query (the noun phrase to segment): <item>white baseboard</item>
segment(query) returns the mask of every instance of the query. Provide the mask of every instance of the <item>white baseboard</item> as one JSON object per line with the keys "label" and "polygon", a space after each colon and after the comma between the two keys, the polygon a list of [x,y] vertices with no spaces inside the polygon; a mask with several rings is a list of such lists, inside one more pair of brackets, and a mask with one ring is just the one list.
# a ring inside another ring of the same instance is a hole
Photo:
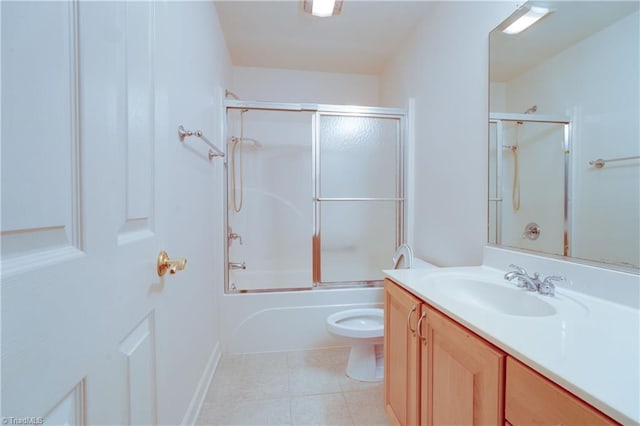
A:
{"label": "white baseboard", "polygon": [[212,379],[222,354],[221,349],[220,342],[218,342],[213,349],[191,401],[180,425],[187,426],[194,426],[209,388]]}

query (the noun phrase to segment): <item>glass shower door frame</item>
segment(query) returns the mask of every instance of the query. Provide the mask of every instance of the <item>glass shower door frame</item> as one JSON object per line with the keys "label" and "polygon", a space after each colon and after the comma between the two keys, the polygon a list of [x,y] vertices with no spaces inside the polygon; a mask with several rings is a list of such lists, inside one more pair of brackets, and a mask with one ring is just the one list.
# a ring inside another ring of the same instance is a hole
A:
{"label": "glass shower door frame", "polygon": [[[329,105],[324,105],[319,107],[313,118],[312,128],[313,133],[312,150],[313,196],[314,209],[313,207],[312,268],[313,282],[314,287],[338,287],[371,286],[379,284],[382,280],[368,281],[322,281],[322,250],[321,207],[323,203],[360,202],[394,202],[396,206],[395,243],[397,247],[406,241],[405,226],[406,214],[405,201],[405,160],[406,113],[403,109],[368,107],[345,107]],[[330,116],[369,118],[384,118],[398,120],[397,141],[395,155],[395,164],[398,175],[395,197],[322,197],[320,184],[321,180],[320,171],[321,154],[320,137],[320,118]]]}
{"label": "glass shower door frame", "polygon": [[[224,99],[223,106],[225,111],[222,132],[222,139],[227,142],[228,136],[227,122],[229,111],[242,109],[284,111],[306,111],[314,113],[312,121],[312,175],[313,185],[312,192],[314,205],[313,210],[313,223],[311,227],[312,243],[312,267],[311,288],[324,287],[341,287],[372,286],[382,281],[353,281],[334,283],[321,282],[321,254],[320,203],[327,200],[319,197],[319,130],[318,126],[320,115],[333,115],[398,119],[398,142],[396,150],[397,169],[399,174],[397,186],[397,197],[382,199],[358,199],[358,201],[383,201],[396,202],[396,247],[405,242],[406,238],[405,224],[406,220],[405,177],[407,124],[407,113],[405,109],[395,108],[332,105],[328,104],[308,104],[234,100]],[[228,156],[224,160],[223,186],[222,191],[224,200],[222,204],[223,212],[223,230],[225,234],[229,224],[228,209]],[[239,291],[230,287],[229,260],[229,251],[228,238],[224,238],[224,293],[235,293]],[[292,290],[305,290],[299,288],[293,289],[279,288],[277,289],[247,290],[241,292],[252,293],[277,292]],[[391,254],[388,265],[391,266]],[[225,153],[228,145],[225,143]]]}

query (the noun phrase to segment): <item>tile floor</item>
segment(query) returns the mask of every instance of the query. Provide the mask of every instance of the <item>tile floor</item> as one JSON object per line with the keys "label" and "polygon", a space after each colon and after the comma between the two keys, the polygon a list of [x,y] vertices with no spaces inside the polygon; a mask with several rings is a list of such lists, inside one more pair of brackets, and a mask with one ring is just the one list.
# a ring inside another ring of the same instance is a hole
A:
{"label": "tile floor", "polygon": [[348,356],[349,347],[317,350],[230,356],[222,356],[197,420],[197,425],[249,425],[253,426],[276,425],[321,425],[325,426],[344,425],[388,426],[383,404],[383,382],[371,383],[355,381],[344,374]]}

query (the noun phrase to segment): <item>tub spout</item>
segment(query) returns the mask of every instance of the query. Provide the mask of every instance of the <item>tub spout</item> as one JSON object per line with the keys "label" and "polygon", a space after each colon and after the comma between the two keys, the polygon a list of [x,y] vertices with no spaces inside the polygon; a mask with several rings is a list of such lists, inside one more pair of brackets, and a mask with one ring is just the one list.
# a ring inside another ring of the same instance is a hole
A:
{"label": "tub spout", "polygon": [[246,270],[246,265],[244,261],[240,263],[233,262],[229,262],[229,269],[239,269]]}
{"label": "tub spout", "polygon": [[392,259],[393,265],[393,269],[400,269],[400,266],[403,262],[403,268],[408,269],[412,268],[413,258],[413,251],[408,244],[401,244],[398,248],[394,254]]}

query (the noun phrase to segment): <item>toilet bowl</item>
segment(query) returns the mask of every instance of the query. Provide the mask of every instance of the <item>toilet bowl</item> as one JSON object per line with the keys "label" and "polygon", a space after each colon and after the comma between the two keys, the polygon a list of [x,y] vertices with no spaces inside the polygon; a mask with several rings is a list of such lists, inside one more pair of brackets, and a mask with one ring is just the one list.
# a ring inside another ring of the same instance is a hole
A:
{"label": "toilet bowl", "polygon": [[328,331],[338,336],[350,338],[352,344],[346,369],[347,376],[360,381],[379,381],[383,379],[383,350],[384,316],[383,309],[354,309],[337,312],[327,317],[327,327]]}

